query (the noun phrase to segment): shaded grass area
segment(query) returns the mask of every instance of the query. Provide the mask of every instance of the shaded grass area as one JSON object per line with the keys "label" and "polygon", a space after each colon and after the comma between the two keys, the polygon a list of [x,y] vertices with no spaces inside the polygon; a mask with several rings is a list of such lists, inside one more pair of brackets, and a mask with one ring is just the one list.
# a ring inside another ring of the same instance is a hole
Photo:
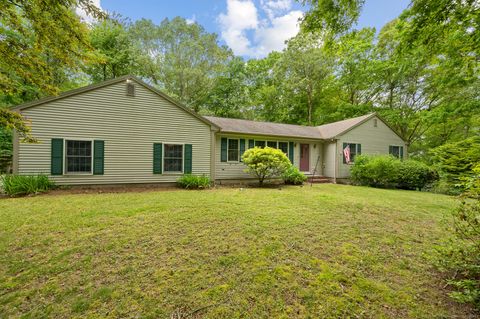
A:
{"label": "shaded grass area", "polygon": [[434,246],[444,235],[440,222],[443,216],[455,204],[450,197],[435,194],[334,185],[316,185],[312,187],[286,187],[282,189],[219,189],[204,191],[169,191],[137,193],[42,196],[31,198],[5,199],[0,201],[0,317],[58,317],[229,318],[317,318],[360,317],[433,318],[468,317],[467,310],[451,302],[441,288],[441,282],[428,261],[428,256]]}

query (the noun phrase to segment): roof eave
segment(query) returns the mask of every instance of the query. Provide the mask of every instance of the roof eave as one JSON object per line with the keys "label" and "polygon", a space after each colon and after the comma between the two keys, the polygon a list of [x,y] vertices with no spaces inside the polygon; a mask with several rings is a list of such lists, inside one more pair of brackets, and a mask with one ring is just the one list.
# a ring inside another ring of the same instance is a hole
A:
{"label": "roof eave", "polygon": [[285,135],[275,134],[255,133],[250,133],[234,131],[220,129],[217,133],[235,134],[239,135],[256,136],[274,137],[285,138],[292,138],[301,139],[316,140],[325,141],[325,139],[321,137],[309,137],[293,135]]}

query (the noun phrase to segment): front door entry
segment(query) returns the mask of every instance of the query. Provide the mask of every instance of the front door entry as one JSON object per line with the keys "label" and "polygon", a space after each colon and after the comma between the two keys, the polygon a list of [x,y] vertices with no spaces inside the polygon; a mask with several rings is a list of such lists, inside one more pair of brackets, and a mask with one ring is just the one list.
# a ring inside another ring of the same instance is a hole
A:
{"label": "front door entry", "polygon": [[309,144],[300,144],[300,171],[305,171],[303,172],[309,171]]}

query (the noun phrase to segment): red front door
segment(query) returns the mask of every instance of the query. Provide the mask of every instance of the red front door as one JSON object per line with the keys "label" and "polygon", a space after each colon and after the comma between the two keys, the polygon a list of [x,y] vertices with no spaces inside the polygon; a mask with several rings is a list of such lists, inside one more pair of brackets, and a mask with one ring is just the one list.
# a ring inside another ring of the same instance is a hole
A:
{"label": "red front door", "polygon": [[309,144],[300,144],[300,171],[309,171]]}

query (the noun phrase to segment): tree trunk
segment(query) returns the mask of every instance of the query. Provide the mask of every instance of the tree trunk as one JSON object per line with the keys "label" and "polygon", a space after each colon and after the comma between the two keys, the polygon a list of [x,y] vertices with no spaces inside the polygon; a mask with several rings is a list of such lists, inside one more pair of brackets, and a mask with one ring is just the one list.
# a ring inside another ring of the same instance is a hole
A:
{"label": "tree trunk", "polygon": [[307,97],[308,111],[308,115],[307,122],[308,120],[308,125],[312,125],[312,113],[313,109],[312,100],[312,91],[310,86],[307,90]]}

